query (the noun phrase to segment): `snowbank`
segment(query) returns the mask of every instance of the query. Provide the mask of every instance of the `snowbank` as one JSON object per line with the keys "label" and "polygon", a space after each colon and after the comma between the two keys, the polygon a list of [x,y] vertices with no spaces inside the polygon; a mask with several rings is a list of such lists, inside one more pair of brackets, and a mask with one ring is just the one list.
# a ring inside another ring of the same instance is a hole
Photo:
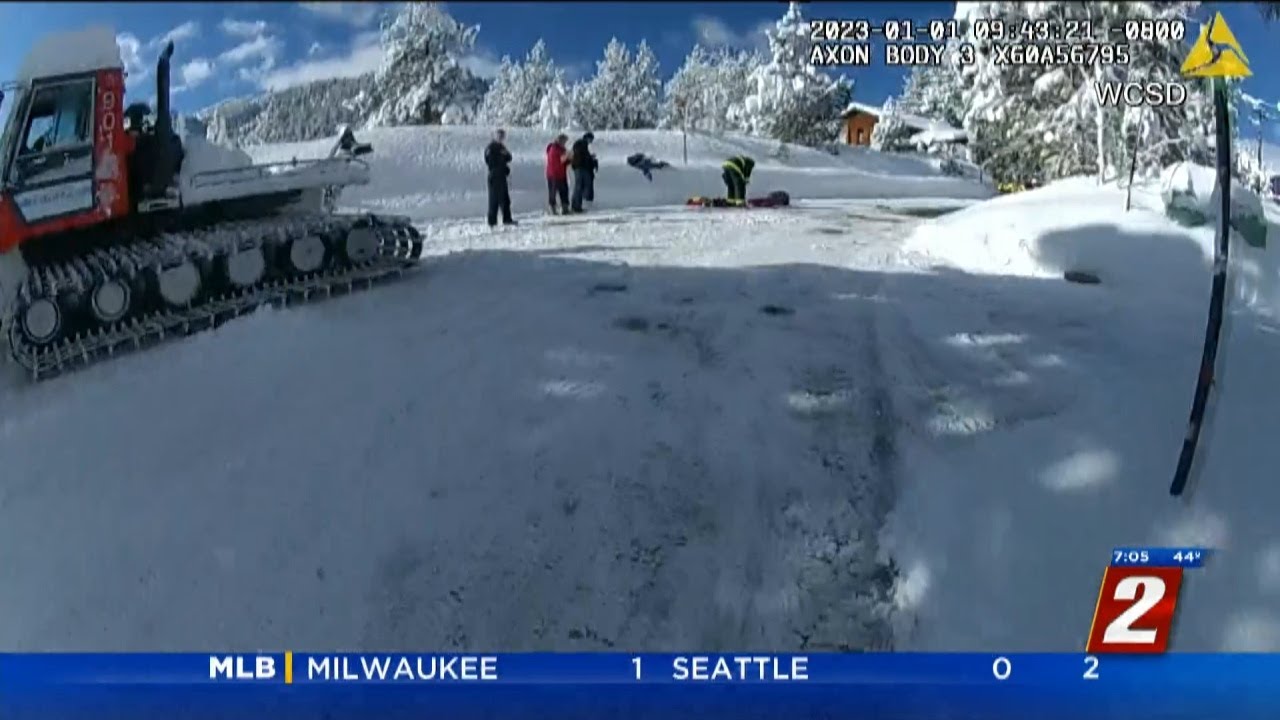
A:
{"label": "snowbank", "polygon": [[[1220,197],[1215,169],[1188,163],[1179,163],[1166,168],[1161,177],[1161,195],[1167,214],[1179,222],[1190,227],[1201,227],[1219,218]],[[1230,224],[1250,246],[1266,247],[1267,225],[1261,198],[1233,179],[1231,191]]]}
{"label": "snowbank", "polygon": [[[942,176],[934,163],[918,157],[883,154],[863,148],[841,148],[838,155],[799,146],[788,146],[784,160],[777,157],[778,143],[734,134],[719,137],[691,134],[688,138],[689,165],[683,163],[682,136],[677,130],[599,131],[592,147],[600,160],[595,208],[641,207],[677,204],[694,195],[722,195],[721,164],[727,157],[744,153],[758,160],[750,190],[753,195],[784,189],[795,199],[930,197],[985,198],[993,191],[967,179]],[[418,219],[484,216],[486,199],[482,153],[492,130],[477,126],[383,128],[358,134],[359,139],[374,144],[372,184],[345,192],[344,201],[377,210],[407,214]],[[508,144],[515,157],[511,182],[515,212],[542,212],[547,206],[544,170],[545,147],[553,132],[515,127],[508,132]],[[258,161],[276,161],[327,154],[333,140],[318,141],[246,148]],[[639,151],[672,164],[671,168],[655,172],[652,184],[626,164],[626,157]]]}
{"label": "snowbank", "polygon": [[964,130],[946,127],[933,127],[909,136],[908,143],[919,146],[944,145],[966,141],[968,137]]}
{"label": "snowbank", "polygon": [[206,128],[203,122],[192,117],[181,117],[175,130],[183,144],[184,158],[180,174],[180,181],[187,186],[193,177],[199,173],[245,167],[253,164],[253,158],[240,148],[213,142],[206,138]]}
{"label": "snowbank", "polygon": [[[1198,309],[1206,301],[1214,249],[1213,226],[1184,227],[1192,212],[1217,216],[1206,197],[1205,167],[1162,179],[1160,187],[1146,186],[1134,190],[1132,211],[1124,212],[1126,191],[1112,186],[1100,187],[1090,178],[1072,178],[1032,191],[999,197],[922,226],[905,242],[904,249],[925,259],[973,273],[1060,278],[1068,270],[1095,273],[1107,287],[1123,287],[1125,292],[1156,297],[1161,302],[1188,304]],[[1280,317],[1280,270],[1274,253],[1245,241],[1246,232],[1232,235],[1229,291],[1233,299],[1257,312]],[[1244,222],[1262,209],[1255,195],[1235,185],[1232,192],[1233,204],[1241,197],[1237,218]],[[1188,209],[1181,222],[1167,215],[1169,187],[1189,187],[1178,193],[1173,206]],[[1248,229],[1247,237],[1267,237],[1265,213],[1260,228]]]}
{"label": "snowbank", "polygon": [[[1061,278],[1066,270],[1081,270],[1098,274],[1107,287],[1122,286],[1132,292],[1161,291],[1172,283],[1181,288],[1197,287],[1207,281],[1208,265],[1212,257],[1212,232],[1208,230],[1187,231],[1162,215],[1148,193],[1139,194],[1135,208],[1125,214],[1125,191],[1112,187],[1099,188],[1092,179],[1078,178],[1055,183],[1040,189],[993,199],[923,226],[906,242],[906,249],[937,261],[972,273]],[[1203,300],[1198,294],[1190,293],[1195,302]]]}
{"label": "snowbank", "polygon": [[[1277,306],[1278,255],[1233,239],[1232,292],[1216,389],[1189,494],[1174,500],[1168,493],[1198,372],[1209,291],[1213,229],[1182,227],[1166,216],[1157,187],[1135,193],[1135,210],[1124,213],[1124,192],[1079,178],[977,205],[919,228],[907,243],[904,259],[918,274],[897,275],[885,294],[899,321],[882,322],[888,365],[897,369],[895,405],[915,412],[913,427],[900,438],[908,480],[886,543],[904,573],[897,590],[908,647],[923,649],[1056,650],[1082,647],[1109,549],[1119,545],[1204,545],[1221,549],[1207,568],[1188,573],[1172,647],[1187,651],[1280,651],[1280,536],[1273,517],[1280,495],[1274,475],[1280,464],[1280,446],[1258,436],[1280,420],[1280,388],[1273,382],[1280,335],[1272,319]],[[1081,287],[1061,280],[1063,269],[1095,270],[1103,284]],[[914,289],[928,277],[928,293]]]}
{"label": "snowbank", "polygon": [[39,78],[47,78],[93,70],[124,67],[114,30],[104,26],[96,26],[80,30],[51,34],[40,37],[25,57],[15,80],[26,82]]}

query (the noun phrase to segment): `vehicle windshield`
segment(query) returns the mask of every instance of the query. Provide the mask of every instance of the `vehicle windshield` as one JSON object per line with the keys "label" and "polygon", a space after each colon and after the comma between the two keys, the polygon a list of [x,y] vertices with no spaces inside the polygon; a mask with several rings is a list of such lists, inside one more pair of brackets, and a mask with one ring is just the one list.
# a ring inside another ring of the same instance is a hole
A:
{"label": "vehicle windshield", "polygon": [[38,88],[34,97],[27,119],[23,145],[20,152],[24,155],[77,146],[89,142],[89,128],[92,116],[92,81],[77,81]]}
{"label": "vehicle windshield", "polygon": [[[5,165],[0,171],[0,179],[8,180],[9,171],[7,163],[12,145],[13,138],[17,131],[15,127],[16,123],[14,116],[17,108],[22,104],[21,89],[13,83],[0,88],[0,106],[4,119],[3,131],[0,135],[0,164]],[[13,102],[9,103],[9,108],[5,110],[4,103],[8,98],[8,92],[15,91]]]}

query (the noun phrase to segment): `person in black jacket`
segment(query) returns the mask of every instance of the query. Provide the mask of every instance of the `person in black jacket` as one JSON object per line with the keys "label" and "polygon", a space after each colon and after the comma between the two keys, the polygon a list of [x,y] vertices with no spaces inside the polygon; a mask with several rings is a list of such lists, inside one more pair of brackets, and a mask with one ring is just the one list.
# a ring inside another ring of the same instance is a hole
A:
{"label": "person in black jacket", "polygon": [[571,165],[574,170],[574,184],[571,202],[571,211],[580,214],[583,210],[583,201],[594,202],[594,179],[598,164],[596,157],[590,153],[590,145],[594,139],[593,132],[587,132],[578,140],[574,142],[571,151]]}
{"label": "person in black jacket", "polygon": [[512,218],[509,185],[510,166],[512,155],[505,145],[505,131],[500,128],[484,151],[485,164],[488,169],[488,207],[487,220],[490,227],[496,226],[500,210],[504,226],[519,224]]}
{"label": "person in black jacket", "polygon": [[627,164],[641,172],[650,183],[653,180],[652,171],[656,169],[665,169],[671,166],[668,162],[652,158],[643,153],[635,153],[627,158]]}

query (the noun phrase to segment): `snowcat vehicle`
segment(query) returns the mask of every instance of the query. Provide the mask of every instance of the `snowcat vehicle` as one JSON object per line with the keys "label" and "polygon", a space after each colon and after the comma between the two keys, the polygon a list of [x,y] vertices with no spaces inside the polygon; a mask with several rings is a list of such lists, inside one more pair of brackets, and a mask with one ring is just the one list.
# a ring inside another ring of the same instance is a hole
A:
{"label": "snowcat vehicle", "polygon": [[263,304],[285,304],[348,291],[400,274],[421,258],[422,239],[406,218],[335,213],[335,201],[342,187],[369,183],[369,165],[359,157],[372,151],[344,128],[327,158],[258,165],[243,151],[213,145],[200,134],[179,138],[170,109],[170,63],[174,44],[165,46],[156,65],[155,108],[139,103],[126,106],[123,63],[112,30],[98,28],[51,36],[37,43],[22,65],[17,82],[6,84],[11,103],[0,145],[0,315],[13,357],[37,379],[153,342],[211,327]]}

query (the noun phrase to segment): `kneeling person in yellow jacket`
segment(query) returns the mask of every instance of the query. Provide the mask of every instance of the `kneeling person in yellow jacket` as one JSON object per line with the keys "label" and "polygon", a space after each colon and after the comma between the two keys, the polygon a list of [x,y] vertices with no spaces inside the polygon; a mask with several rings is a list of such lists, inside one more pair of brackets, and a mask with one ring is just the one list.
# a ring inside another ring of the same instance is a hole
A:
{"label": "kneeling person in yellow jacket", "polygon": [[746,191],[754,165],[754,160],[746,156],[735,156],[727,160],[723,165],[722,177],[726,185],[728,202],[732,205],[746,205]]}

